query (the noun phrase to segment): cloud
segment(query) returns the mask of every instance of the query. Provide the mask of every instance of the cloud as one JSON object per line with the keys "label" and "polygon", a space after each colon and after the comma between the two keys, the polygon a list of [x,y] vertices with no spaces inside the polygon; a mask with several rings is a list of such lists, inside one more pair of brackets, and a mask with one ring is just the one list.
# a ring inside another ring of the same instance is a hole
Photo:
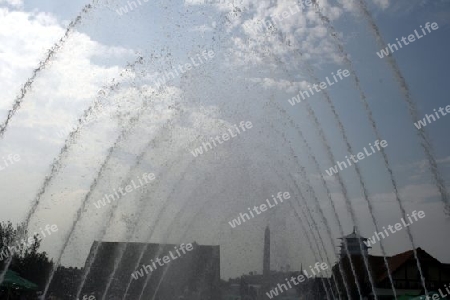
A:
{"label": "cloud", "polygon": [[373,2],[381,8],[384,9],[388,8],[390,4],[389,1],[390,0],[373,0]]}
{"label": "cloud", "polygon": [[203,33],[208,32],[212,32],[214,29],[213,25],[201,24],[203,25],[193,26],[191,29],[190,27],[190,31],[195,32],[201,32]]}
{"label": "cloud", "polygon": [[[399,189],[401,200],[414,203],[422,202],[426,202],[432,200],[440,195],[435,185],[429,184],[417,184],[413,185],[408,185]],[[377,203],[384,202],[393,202],[395,199],[395,194],[392,192],[388,193],[382,193],[376,194],[372,196],[373,201]]]}
{"label": "cloud", "polygon": [[[18,91],[21,85],[31,73],[31,70],[37,67],[40,59],[44,57],[45,51],[51,47],[57,39],[63,35],[64,29],[60,26],[55,18],[45,13],[29,13],[17,11],[11,11],[7,8],[0,8],[0,47],[0,87],[5,93],[4,98],[13,98]],[[10,103],[1,102],[0,109],[10,105]]]}
{"label": "cloud", "polygon": [[[75,118],[80,114],[103,84],[118,74],[121,68],[114,64],[97,65],[93,59],[106,61],[110,59],[118,62],[125,61],[133,56],[133,51],[125,48],[105,46],[93,40],[85,34],[77,32],[73,32],[60,51],[56,53],[49,65],[41,72],[33,83],[32,90],[24,100],[20,113],[21,117],[13,121],[15,126],[31,127],[36,126],[53,127],[57,124],[66,124],[68,120]],[[23,84],[45,56],[46,51],[64,34],[65,29],[52,14],[40,12],[11,11],[7,8],[0,8],[1,17],[0,22],[0,88],[4,91],[4,98],[11,100],[0,103],[0,108],[3,116],[11,106],[13,101]]]}
{"label": "cloud", "polygon": [[282,79],[264,78],[247,78],[245,79],[254,83],[258,83],[263,87],[266,89],[273,89],[271,88],[277,89],[281,91],[285,91],[287,93],[295,93],[301,90],[307,89],[307,88],[310,83],[306,81],[302,81],[296,82]]}
{"label": "cloud", "polygon": [[[407,174],[411,180],[415,180],[424,179],[428,172],[430,172],[429,161],[424,159],[411,163],[399,165],[394,166],[394,170]],[[436,160],[439,168],[444,168],[449,167],[450,163],[450,155]]]}
{"label": "cloud", "polygon": [[0,5],[2,4],[6,4],[11,6],[15,8],[19,8],[23,6],[23,1],[21,0],[0,0]]}
{"label": "cloud", "polygon": [[[187,5],[208,6],[227,16],[225,24],[227,24],[226,32],[230,33],[230,41],[232,45],[229,49],[229,60],[227,61],[231,66],[251,68],[256,66],[267,65],[267,57],[282,57],[302,53],[302,59],[323,62],[339,63],[340,60],[331,38],[327,33],[327,29],[323,26],[322,21],[312,6],[296,4],[288,1],[260,1],[252,0],[235,2],[231,4],[226,1],[201,1],[194,0],[186,1]],[[335,21],[341,18],[344,10],[340,6],[332,5],[325,1],[321,1],[321,11],[331,21]],[[198,26],[193,30],[209,30],[209,25]]]}

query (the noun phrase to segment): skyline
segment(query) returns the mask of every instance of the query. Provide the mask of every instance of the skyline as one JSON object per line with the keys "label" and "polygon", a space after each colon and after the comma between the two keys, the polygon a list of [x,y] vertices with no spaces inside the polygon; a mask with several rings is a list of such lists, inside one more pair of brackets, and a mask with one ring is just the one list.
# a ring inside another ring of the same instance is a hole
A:
{"label": "skyline", "polygon": [[[309,5],[288,17],[290,2],[246,0],[236,4],[224,1],[202,4],[197,1],[170,1],[166,4],[146,2],[125,14],[117,15],[125,1],[95,2],[90,9],[82,12],[88,2],[76,0],[64,6],[53,0],[43,3],[36,0],[0,0],[0,67],[1,88],[4,93],[0,106],[0,118],[3,123],[27,80],[32,76],[33,82],[0,138],[0,179],[2,183],[0,219],[20,224],[30,214],[30,231],[48,224],[58,224],[58,233],[43,240],[43,248],[53,259],[61,255],[63,265],[82,266],[93,240],[185,243],[191,241],[222,246],[222,259],[233,262],[223,267],[221,277],[227,278],[261,268],[258,256],[251,249],[263,249],[262,230],[269,224],[275,241],[273,263],[274,267],[314,263],[318,252],[335,262],[336,240],[355,226],[366,236],[400,220],[403,212],[422,211],[429,217],[390,238],[384,238],[374,246],[373,253],[391,255],[411,249],[411,235],[415,244],[443,262],[450,262],[445,250],[450,243],[433,232],[446,232],[450,225],[444,209],[449,200],[442,196],[448,189],[450,158],[447,129],[450,124],[443,113],[450,105],[447,89],[450,22],[450,5],[447,1],[366,0],[367,9],[388,47],[380,48],[372,24],[356,0],[321,1],[323,18]],[[292,199],[242,226],[230,228],[230,220],[279,190],[289,192]],[[93,205],[144,172],[154,172],[155,179],[99,210]],[[337,163],[358,154],[375,141],[386,141],[389,145],[339,170]],[[235,129],[239,138],[230,138],[206,151],[207,137],[222,137]],[[178,66],[188,64],[204,54],[208,57],[187,71],[166,76]],[[96,113],[95,101],[100,96],[107,116],[80,123]],[[276,30],[255,30],[255,21],[275,24]],[[80,127],[74,135],[59,136],[61,129],[73,128]],[[238,122],[251,123],[243,135],[237,128]],[[50,55],[48,51],[64,36],[68,37]],[[407,85],[407,92],[393,68],[397,67]],[[323,241],[325,249],[316,249],[315,241]],[[239,12],[235,18],[224,18],[231,12]],[[411,33],[418,39],[409,42]],[[46,65],[36,73],[42,61]]]}

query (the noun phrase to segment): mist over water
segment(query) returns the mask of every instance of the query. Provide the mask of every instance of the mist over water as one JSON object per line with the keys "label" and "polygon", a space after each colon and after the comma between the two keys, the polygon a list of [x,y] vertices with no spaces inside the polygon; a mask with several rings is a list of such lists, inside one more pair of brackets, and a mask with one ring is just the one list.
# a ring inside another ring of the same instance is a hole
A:
{"label": "mist over water", "polygon": [[[217,299],[238,296],[256,300],[269,299],[267,292],[318,263],[325,263],[329,269],[280,293],[300,299],[382,299],[381,294],[387,293],[395,300],[413,288],[418,296],[439,289],[443,283],[430,278],[428,255],[447,265],[449,242],[439,234],[448,229],[448,142],[445,138],[450,119],[444,117],[418,130],[413,124],[435,109],[447,106],[443,84],[431,95],[433,80],[441,82],[449,58],[434,48],[450,31],[435,11],[450,12],[446,4],[423,4],[440,25],[439,31],[381,60],[375,53],[419,24],[419,5],[412,4],[399,21],[392,18],[407,4],[387,1],[320,1],[289,3],[278,1],[139,1],[98,1],[70,6],[65,13],[76,17],[67,20],[57,5],[46,13],[45,8],[10,0],[0,3],[4,29],[11,25],[9,14],[19,23],[16,36],[7,35],[12,44],[31,48],[40,53],[38,68],[31,67],[36,60],[30,58],[16,71],[3,57],[14,57],[8,43],[0,51],[1,74],[8,91],[21,86],[17,95],[3,100],[0,109],[0,157],[20,153],[21,161],[0,170],[5,208],[1,221],[23,222],[30,233],[49,224],[58,224],[58,232],[42,240],[39,251],[45,251],[53,263],[38,286],[45,299],[81,299],[87,294],[99,299]],[[168,246],[193,243],[193,253],[168,261],[136,280],[131,273],[167,255]],[[418,277],[403,287],[394,256],[405,252]],[[0,283],[6,283],[19,264],[12,254],[1,261]],[[394,233],[390,226],[412,217],[414,211],[425,211],[426,218]],[[275,198],[280,191],[289,191],[290,199],[257,213],[254,209]],[[376,139],[389,141],[389,146],[361,159],[360,154]],[[346,68],[351,75],[324,88],[325,78]],[[363,242],[378,232],[386,233],[371,249]],[[151,172],[155,179],[136,187],[132,182]],[[39,34],[45,37],[49,50],[32,46]],[[293,97],[306,91],[311,94],[292,105]],[[436,51],[425,62],[421,51]],[[337,172],[331,176],[325,171],[336,166]],[[340,161],[349,165],[338,169]],[[62,288],[64,281],[73,283]]]}

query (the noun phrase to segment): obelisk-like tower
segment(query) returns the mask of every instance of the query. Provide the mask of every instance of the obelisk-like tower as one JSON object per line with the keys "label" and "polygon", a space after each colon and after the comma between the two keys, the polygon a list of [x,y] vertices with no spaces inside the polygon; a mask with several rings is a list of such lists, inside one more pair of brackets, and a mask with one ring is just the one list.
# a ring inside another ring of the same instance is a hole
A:
{"label": "obelisk-like tower", "polygon": [[264,297],[266,292],[270,290],[270,230],[268,226],[267,226],[265,230],[264,243],[263,265],[263,289],[264,295],[263,293]]}

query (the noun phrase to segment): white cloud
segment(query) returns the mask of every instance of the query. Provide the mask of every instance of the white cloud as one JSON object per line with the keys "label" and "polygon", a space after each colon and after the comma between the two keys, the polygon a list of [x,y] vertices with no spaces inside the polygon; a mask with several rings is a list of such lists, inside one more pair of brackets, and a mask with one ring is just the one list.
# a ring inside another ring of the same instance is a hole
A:
{"label": "white cloud", "polygon": [[[430,172],[429,162],[425,159],[417,161],[412,163],[399,165],[394,166],[394,170],[401,172],[403,172],[408,175],[410,180],[421,180],[425,179],[425,176],[428,176],[427,172]],[[450,162],[450,156],[447,157],[436,159],[439,168],[444,168],[449,166]]]}
{"label": "white cloud", "polygon": [[388,8],[390,3],[389,4],[389,0],[373,0],[375,4],[379,6],[380,8],[384,9]]}
{"label": "white cloud", "polygon": [[[63,124],[79,115],[91,100],[100,87],[119,73],[120,67],[112,64],[101,66],[91,62],[94,57],[105,59],[114,58],[118,61],[125,61],[132,57],[133,51],[119,47],[109,47],[92,40],[88,35],[77,32],[73,32],[61,49],[54,56],[47,67],[39,73],[33,84],[31,92],[24,99],[21,110],[22,115],[14,124],[19,126],[32,127],[37,125],[54,127],[58,123]],[[11,101],[4,101],[0,104],[0,108],[5,115],[6,110],[11,108],[13,100],[19,92],[24,82],[31,76],[32,72],[46,56],[48,51],[64,34],[65,30],[54,16],[48,13],[34,12],[11,11],[6,8],[0,8],[0,61],[0,89],[4,91],[4,98]]]}
{"label": "white cloud", "polygon": [[[16,11],[10,11],[6,8],[0,8],[0,76],[1,80],[0,87],[5,93],[4,98],[13,98],[19,90],[21,83],[25,81],[27,77],[31,75],[31,70],[37,67],[40,59],[42,59],[45,53],[64,32],[63,28],[59,26],[56,19],[44,13],[28,13]],[[10,103],[0,103],[0,108],[6,108]]]}
{"label": "white cloud", "polygon": [[258,83],[265,88],[268,89],[274,88],[279,90],[284,91],[287,93],[295,93],[299,91],[299,90],[303,90],[307,88],[310,83],[306,82],[308,81],[303,81],[295,82],[287,80],[280,79],[266,78],[246,78],[246,80],[256,83]]}
{"label": "white cloud", "polygon": [[203,24],[202,25],[194,26],[190,29],[190,31],[195,32],[201,32],[203,33],[208,32],[212,32],[214,28],[213,29],[213,25],[209,25]]}
{"label": "white cloud", "polygon": [[[186,1],[188,5],[208,5],[226,14],[236,12],[236,17],[231,19],[226,23],[228,27],[226,30],[233,33],[230,38],[233,45],[231,49],[228,63],[234,66],[256,66],[268,63],[264,57],[271,56],[280,57],[286,55],[291,55],[298,50],[303,53],[303,59],[314,60],[321,62],[340,62],[333,43],[314,8],[306,6],[304,8],[289,1],[264,1],[250,0],[234,4],[229,1],[207,1],[193,0]],[[343,9],[339,6],[334,6],[325,1],[321,1],[321,11],[332,22],[342,17]],[[194,30],[205,29],[209,27],[205,25]],[[270,24],[274,24],[274,28],[270,28]]]}
{"label": "white cloud", "polygon": [[19,8],[23,6],[23,1],[21,0],[0,0],[0,5],[2,4],[6,4],[16,8]]}

